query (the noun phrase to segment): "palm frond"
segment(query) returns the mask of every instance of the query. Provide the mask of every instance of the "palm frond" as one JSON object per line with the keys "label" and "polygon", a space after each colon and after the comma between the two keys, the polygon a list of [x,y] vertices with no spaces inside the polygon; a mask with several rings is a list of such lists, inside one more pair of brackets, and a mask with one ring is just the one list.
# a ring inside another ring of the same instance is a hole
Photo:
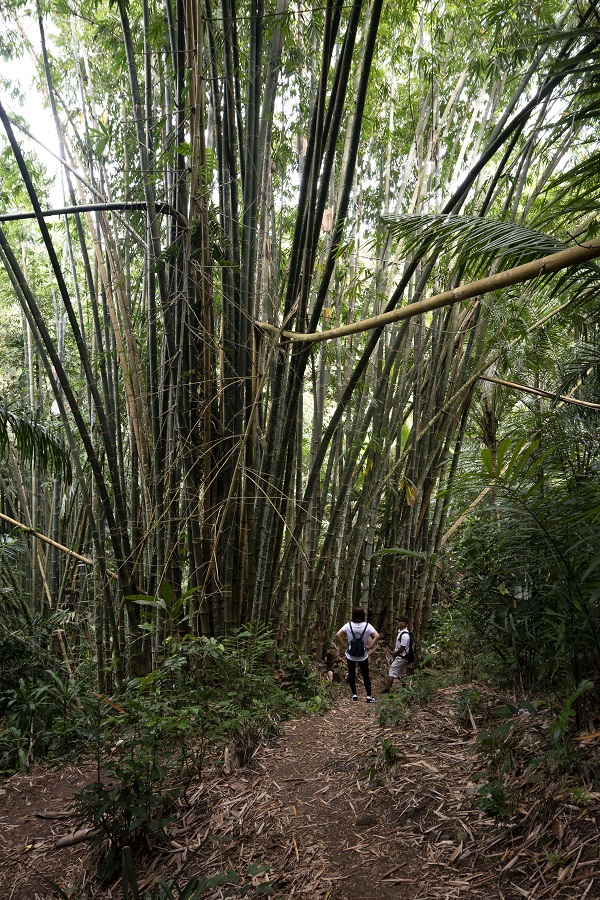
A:
{"label": "palm frond", "polygon": [[553,192],[565,185],[576,190],[576,194],[589,197],[590,188],[597,195],[600,191],[599,166],[600,154],[597,149],[596,144],[592,143],[590,154],[569,168],[556,174],[549,183]]}
{"label": "palm frond", "polygon": [[44,472],[63,475],[66,481],[71,481],[71,463],[68,449],[61,436],[54,432],[27,411],[13,409],[5,400],[0,398],[0,454],[6,454],[8,447],[14,447],[19,459],[25,462],[36,460]]}
{"label": "palm frond", "polygon": [[563,303],[570,302],[572,312],[583,316],[588,325],[597,324],[600,310],[600,268],[596,265],[589,263],[583,266],[561,272],[552,282],[551,289],[553,296],[559,297]]}
{"label": "palm frond", "polygon": [[595,344],[583,341],[579,341],[572,347],[570,355],[564,354],[561,369],[562,380],[558,391],[563,394],[575,389],[579,388],[578,396],[584,396],[597,403],[600,393],[600,351]]}
{"label": "palm frond", "polygon": [[439,215],[403,215],[385,218],[390,234],[403,242],[406,253],[421,259],[430,253],[452,253],[453,260],[458,268],[466,267],[473,278],[489,270],[492,263],[498,268],[509,268],[564,249],[566,244],[545,233],[507,222],[471,216]]}

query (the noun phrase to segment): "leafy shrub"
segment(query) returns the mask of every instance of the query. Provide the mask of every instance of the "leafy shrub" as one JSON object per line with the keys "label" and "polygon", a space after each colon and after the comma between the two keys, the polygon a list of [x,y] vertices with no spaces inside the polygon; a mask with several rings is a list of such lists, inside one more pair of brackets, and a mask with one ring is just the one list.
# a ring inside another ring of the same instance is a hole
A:
{"label": "leafy shrub", "polygon": [[[207,876],[194,875],[185,884],[173,879],[160,879],[154,887],[143,894],[144,900],[198,900],[202,897],[215,896],[214,888],[221,888],[229,885],[234,887],[236,896],[246,896],[251,897],[262,896],[273,893],[273,888],[269,880],[270,867],[254,862],[248,866],[247,877],[251,882],[243,884],[243,878],[234,870],[230,868],[225,872]],[[123,846],[121,868],[122,876],[123,900],[142,900],[131,847]],[[69,895],[56,884],[42,876],[53,889],[55,895],[63,900],[70,900]]]}
{"label": "leafy shrub", "polygon": [[18,689],[20,680],[25,680],[36,678],[43,671],[43,667],[33,652],[32,642],[29,635],[14,632],[2,634],[0,638],[0,716],[6,711],[6,701],[8,692]]}
{"label": "leafy shrub", "polygon": [[[260,896],[271,894],[273,889],[269,881],[270,867],[253,861],[248,868],[247,873],[251,880],[249,884],[243,885],[239,873],[230,867],[226,872],[202,877],[196,874],[185,885],[181,885],[175,880],[160,880],[155,888],[145,894],[146,900],[197,900],[209,891],[215,896],[213,889],[230,885],[236,887],[236,896]],[[131,848],[124,847],[122,857],[123,894],[124,900],[140,900],[139,890]]]}
{"label": "leafy shrub", "polygon": [[280,686],[291,694],[297,699],[311,703],[319,696],[323,695],[323,684],[309,657],[294,650],[278,652],[276,677]]}
{"label": "leafy shrub", "polygon": [[382,743],[382,750],[383,760],[386,767],[391,767],[396,762],[398,754],[397,749],[389,738],[385,737]]}
{"label": "leafy shrub", "polygon": [[[325,705],[321,683],[303,657],[290,655],[280,660],[276,679],[271,665],[276,645],[267,629],[248,626],[223,639],[186,636],[182,641],[169,643],[169,653],[154,672],[126,683],[117,697],[107,697],[91,691],[80,678],[67,678],[48,669],[36,683],[22,679],[7,694],[0,735],[0,767],[25,771],[33,758],[62,756],[76,751],[96,754],[96,779],[78,794],[73,805],[80,821],[93,827],[93,840],[103,881],[113,878],[121,866],[125,848],[135,849],[159,838],[173,815],[177,798],[184,796],[191,779],[200,779],[207,751],[229,745],[239,764],[248,764],[261,741],[277,732],[282,719],[301,713],[309,704]],[[193,890],[199,890],[204,882],[198,881]]]}
{"label": "leafy shrub", "polygon": [[505,822],[509,820],[516,806],[515,799],[510,799],[501,778],[494,778],[484,784],[479,788],[477,797],[474,801],[474,805],[489,815],[493,816],[497,823]]}
{"label": "leafy shrub", "polygon": [[521,702],[519,707],[509,703],[496,708],[494,714],[496,719],[503,720],[501,724],[482,732],[478,739],[478,748],[494,771],[502,773],[509,772],[517,765],[522,765],[524,759],[535,767],[542,765],[551,774],[567,771],[578,756],[578,751],[568,739],[575,715],[575,705],[578,698],[593,687],[592,682],[582,682],[574,693],[563,700],[556,715],[552,715],[549,709],[543,714],[538,703]]}
{"label": "leafy shrub", "polygon": [[481,733],[477,741],[478,752],[485,763],[485,774],[479,776],[483,783],[479,790],[475,805],[493,816],[499,822],[508,820],[523,799],[523,795],[530,786],[542,783],[552,784],[556,778],[577,774],[585,752],[567,738],[575,715],[575,705],[578,698],[594,686],[589,682],[583,682],[573,694],[563,700],[557,715],[548,710],[541,711],[539,703],[522,702],[519,707],[509,703],[496,708],[494,714],[499,723]]}
{"label": "leafy shrub", "polygon": [[458,718],[463,723],[469,723],[473,712],[479,710],[484,704],[486,699],[481,690],[467,688],[462,690],[455,700],[455,704]]}
{"label": "leafy shrub", "polygon": [[[592,456],[577,448],[568,430],[563,434],[552,434],[544,443],[505,438],[497,445],[495,461],[489,449],[481,451],[486,471],[463,477],[464,501],[493,477],[494,487],[472,513],[446,558],[447,616],[456,624],[460,645],[469,649],[471,670],[474,662],[483,663],[499,681],[502,675],[512,684],[545,685],[572,692],[583,678],[595,678],[600,671],[600,624],[598,600],[600,585],[598,478],[592,477]],[[568,422],[554,416],[553,423],[560,429]],[[484,675],[481,666],[474,676]]]}
{"label": "leafy shrub", "polygon": [[[262,739],[277,732],[280,721],[308,707],[319,709],[326,706],[322,685],[304,656],[286,654],[280,661],[275,678],[271,662],[276,645],[267,629],[248,626],[223,639],[185,637],[182,641],[169,643],[169,654],[155,671],[144,677],[130,680],[122,689],[117,704],[124,712],[114,716],[114,700],[94,694],[82,673],[69,678],[65,672],[37,662],[24,670],[23,676],[4,686],[2,717],[0,721],[0,772],[26,771],[33,759],[60,758],[77,751],[89,754],[90,746],[101,745],[103,754],[116,740],[137,740],[136,734],[156,735],[173,756],[180,771],[191,777],[200,775],[207,747],[232,740],[238,760],[247,762]],[[128,734],[133,728],[132,736],[123,738],[122,729]],[[17,650],[25,646],[17,640]]]}
{"label": "leafy shrub", "polygon": [[299,712],[303,706],[274,679],[268,659],[275,646],[267,630],[247,627],[222,640],[188,637],[170,646],[170,653],[158,669],[145,677],[132,679],[118,698],[98,698],[107,710],[96,742],[97,778],[77,796],[75,804],[80,820],[93,826],[103,880],[112,878],[120,866],[125,847],[135,848],[160,836],[173,813],[175,800],[184,793],[190,778],[200,778],[206,751],[228,743],[240,764],[248,764],[262,739],[277,732],[281,720]]}
{"label": "leafy shrub", "polygon": [[43,683],[40,678],[34,682],[21,677],[16,687],[6,691],[4,701],[5,709],[0,724],[0,771],[5,772],[19,771],[26,772],[33,760],[50,757],[56,759],[72,754],[77,748],[85,750],[94,730],[92,724],[96,714],[96,704],[79,679],[62,676],[48,668]]}
{"label": "leafy shrub", "polygon": [[455,576],[448,571],[441,578],[443,590],[446,578],[453,583],[445,588],[451,597],[437,605],[433,610],[428,628],[429,643],[437,665],[443,666],[447,673],[454,672],[461,682],[472,682],[490,677],[494,680],[501,682],[506,679],[506,664],[495,648],[493,634],[491,639],[486,631],[487,619],[482,623],[479,619],[477,610],[473,608],[472,597],[462,590],[456,595]]}
{"label": "leafy shrub", "polygon": [[103,884],[112,879],[119,868],[124,847],[160,835],[169,820],[177,792],[165,790],[167,768],[152,761],[150,753],[138,747],[135,759],[128,756],[105,762],[97,779],[75,796],[74,806],[84,822],[92,825],[94,833],[92,846],[100,848],[99,871]]}

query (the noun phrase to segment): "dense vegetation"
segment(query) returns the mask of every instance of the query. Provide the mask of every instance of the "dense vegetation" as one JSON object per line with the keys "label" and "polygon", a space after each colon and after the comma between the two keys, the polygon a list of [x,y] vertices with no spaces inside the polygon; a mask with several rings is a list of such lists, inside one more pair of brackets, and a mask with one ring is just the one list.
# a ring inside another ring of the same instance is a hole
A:
{"label": "dense vegetation", "polygon": [[[200,772],[206,745],[235,739],[242,757],[261,733],[304,703],[326,703],[302,652],[322,658],[352,603],[362,603],[376,627],[389,636],[396,613],[407,612],[433,666],[574,699],[565,721],[594,722],[600,665],[600,488],[598,312],[599,91],[600,27],[596,3],[506,0],[464,5],[362,0],[301,7],[284,0],[125,2],[10,2],[2,6],[0,138],[0,451],[0,614],[1,768],[27,768],[32,759],[102,747],[119,728],[127,749],[143,745],[139,770],[120,757],[120,784],[149,785],[140,820],[126,795],[88,797],[88,814],[112,804],[118,850],[137,829],[158,821],[167,775],[155,747],[172,747],[179,772]],[[54,162],[40,150],[45,126],[29,120],[26,88],[13,75],[25,56],[34,60],[35,83],[57,135]],[[420,300],[566,250],[560,273],[543,264],[500,289],[489,279],[467,295],[420,307]],[[366,329],[320,334],[372,318]],[[395,321],[377,318],[401,308]]]}

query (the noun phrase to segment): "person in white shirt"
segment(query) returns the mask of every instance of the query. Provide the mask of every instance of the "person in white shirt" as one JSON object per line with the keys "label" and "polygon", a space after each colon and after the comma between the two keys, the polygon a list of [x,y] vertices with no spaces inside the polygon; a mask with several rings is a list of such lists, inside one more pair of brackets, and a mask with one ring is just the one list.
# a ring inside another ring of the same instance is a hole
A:
{"label": "person in white shirt", "polygon": [[396,679],[401,678],[405,676],[408,668],[408,662],[406,657],[410,644],[409,620],[404,616],[399,616],[397,622],[398,632],[395,645],[394,656],[388,675],[385,681],[385,687],[382,693],[390,693]]}
{"label": "person in white shirt", "polygon": [[[353,609],[351,621],[347,622],[337,633],[336,637],[342,646],[346,647],[345,655],[347,660],[348,675],[347,679],[351,689],[353,702],[358,700],[356,685],[356,665],[360,670],[367,695],[366,702],[371,703],[377,702],[371,693],[371,686],[368,657],[369,651],[373,649],[379,640],[380,635],[372,625],[365,621],[365,614],[363,608],[359,606]],[[362,653],[350,651],[359,651],[361,647],[356,644],[357,640],[362,642]]]}

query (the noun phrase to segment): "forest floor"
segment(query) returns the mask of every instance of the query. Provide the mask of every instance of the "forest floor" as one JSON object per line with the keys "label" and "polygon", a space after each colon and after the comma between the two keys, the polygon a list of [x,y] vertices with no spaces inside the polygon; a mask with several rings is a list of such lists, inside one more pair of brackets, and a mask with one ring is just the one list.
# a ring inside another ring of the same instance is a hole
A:
{"label": "forest floor", "polygon": [[[190,785],[166,844],[158,844],[136,864],[141,898],[162,878],[175,878],[181,886],[194,875],[224,874],[223,885],[208,887],[202,897],[256,896],[268,891],[274,898],[306,897],[318,900],[448,900],[465,897],[505,900],[555,898],[600,898],[600,794],[570,790],[564,778],[549,778],[521,793],[506,826],[474,805],[484,765],[474,746],[481,729],[476,716],[460,714],[464,686],[442,688],[419,707],[408,709],[404,720],[388,728],[378,724],[379,705],[354,702],[344,692],[326,713],[284,723],[277,739],[258,748],[247,766],[239,768],[230,755],[205,771],[202,782]],[[121,898],[120,881],[100,889],[91,877],[86,844],[57,850],[56,839],[76,827],[67,807],[74,792],[93,778],[93,770],[69,768],[13,776],[0,785],[0,897],[4,900],[48,900],[57,896],[45,879],[50,879],[73,898]],[[598,756],[598,735],[584,746],[591,761]],[[530,733],[526,715],[516,719],[515,732]]]}

